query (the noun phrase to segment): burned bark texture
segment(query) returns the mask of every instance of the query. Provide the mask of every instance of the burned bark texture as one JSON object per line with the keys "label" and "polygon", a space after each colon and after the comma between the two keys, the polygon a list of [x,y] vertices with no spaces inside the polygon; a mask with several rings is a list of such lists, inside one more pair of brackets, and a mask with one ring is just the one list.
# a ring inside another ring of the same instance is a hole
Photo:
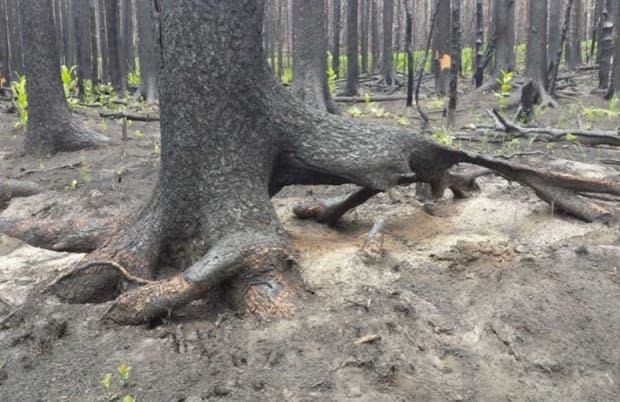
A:
{"label": "burned bark texture", "polygon": [[569,70],[574,70],[582,64],[581,45],[581,32],[582,28],[581,24],[582,6],[582,0],[574,0],[570,20],[568,40],[566,46],[566,63]]}
{"label": "burned bark texture", "polygon": [[[295,184],[355,184],[361,187],[355,196],[345,198],[338,213],[396,185],[428,181],[437,197],[449,188],[459,197],[476,187],[474,181],[447,171],[458,162],[471,163],[492,169],[504,177],[524,183],[557,208],[589,221],[604,216],[606,212],[577,197],[578,191],[620,193],[618,182],[584,179],[542,171],[442,146],[417,133],[402,127],[374,125],[319,112],[296,99],[274,80],[261,48],[261,3],[254,0],[208,1],[201,2],[165,0],[161,3],[163,57],[161,79],[161,171],[150,202],[123,225],[111,238],[53,286],[55,293],[70,301],[102,301],[116,297],[122,289],[121,283],[128,278],[143,278],[130,281],[133,288],[119,296],[109,310],[106,317],[120,323],[140,323],[167,313],[208,293],[224,289],[225,299],[244,311],[264,317],[294,314],[302,298],[301,285],[293,268],[295,255],[269,199],[284,186]],[[179,273],[170,277],[158,277],[158,267],[175,267]],[[215,40],[199,40],[206,36]]]}
{"label": "burned bark texture", "polygon": [[437,11],[436,25],[433,36],[433,72],[435,76],[435,91],[443,95],[447,94],[450,80],[450,57],[451,51],[450,42],[451,30],[447,27],[450,27],[450,17],[451,11],[450,4],[450,0],[438,0],[435,4]]}
{"label": "burned bark texture", "polygon": [[358,94],[359,90],[359,73],[358,50],[358,0],[347,0],[346,32],[347,52],[347,72],[345,89],[343,94],[346,96],[354,96]]}
{"label": "burned bark texture", "polygon": [[383,82],[389,86],[398,84],[396,77],[394,66],[393,47],[394,0],[383,0],[383,45],[381,59],[381,74]]}
{"label": "burned bark texture", "polygon": [[608,89],[611,69],[611,58],[614,52],[613,50],[614,42],[613,34],[614,28],[611,12],[612,11],[608,4],[606,4],[603,9],[601,19],[601,29],[599,61],[599,89],[603,90]]}
{"label": "burned bark texture", "polygon": [[327,47],[325,22],[326,18],[325,2],[309,2],[301,0],[293,0],[292,7],[293,29],[293,72],[292,91],[294,95],[316,109],[324,112],[337,113],[338,109],[329,92],[327,77],[327,64],[326,53]]}
{"label": "burned bark texture", "polygon": [[140,73],[141,83],[136,95],[145,99],[147,103],[155,102],[158,98],[157,76],[161,59],[161,49],[158,36],[159,30],[159,21],[156,8],[154,8],[151,0],[137,0],[137,6],[139,46]]}
{"label": "burned bark texture", "polygon": [[515,63],[515,54],[514,50],[515,44],[515,30],[514,26],[515,12],[515,0],[495,0],[493,10],[493,25],[494,53],[492,67],[492,74],[499,75],[503,71],[514,71]]}
{"label": "burned bark texture", "polygon": [[107,137],[85,127],[71,115],[65,97],[60,76],[59,61],[59,54],[52,13],[52,1],[23,0],[20,6],[21,14],[30,16],[23,21],[22,37],[24,44],[24,57],[26,68],[28,103],[28,118],[26,135],[23,146],[26,153],[37,154],[48,154],[64,151],[70,151],[97,146],[108,141]]}
{"label": "burned bark texture", "polygon": [[610,89],[608,93],[609,98],[613,97],[614,93],[616,94],[616,97],[620,99],[620,5],[617,5],[615,12],[615,49],[613,66],[611,82]]}

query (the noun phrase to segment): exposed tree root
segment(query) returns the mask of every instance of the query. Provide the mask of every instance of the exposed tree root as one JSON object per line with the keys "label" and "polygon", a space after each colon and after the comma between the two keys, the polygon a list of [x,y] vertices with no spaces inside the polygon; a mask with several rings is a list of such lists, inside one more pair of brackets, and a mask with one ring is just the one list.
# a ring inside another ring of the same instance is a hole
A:
{"label": "exposed tree root", "polygon": [[[296,206],[293,210],[294,214],[300,219],[311,219],[320,223],[324,223],[334,227],[345,213],[358,206],[382,191],[369,188],[363,188],[344,196],[327,200],[316,200]],[[466,198],[470,193],[480,190],[475,180],[482,176],[493,174],[492,170],[482,168],[459,174],[446,171],[446,172],[430,182],[431,191],[427,198],[434,199],[442,197],[446,189],[450,189],[455,198]],[[403,178],[396,184],[401,185],[406,185],[420,181],[414,176]]]}
{"label": "exposed tree root", "polygon": [[121,219],[117,218],[108,218],[74,219],[61,222],[54,220],[18,219],[0,218],[0,232],[19,239],[33,246],[56,251],[81,252],[90,252],[103,245],[108,237],[118,225]]}
{"label": "exposed tree root", "polygon": [[0,178],[0,209],[4,209],[12,198],[32,196],[42,191],[36,183],[25,181]]}

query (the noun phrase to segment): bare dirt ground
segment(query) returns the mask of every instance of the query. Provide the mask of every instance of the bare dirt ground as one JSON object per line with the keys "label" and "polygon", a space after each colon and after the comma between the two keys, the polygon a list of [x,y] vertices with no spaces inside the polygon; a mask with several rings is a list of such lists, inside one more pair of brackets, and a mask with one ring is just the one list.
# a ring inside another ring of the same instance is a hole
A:
{"label": "bare dirt ground", "polygon": [[[414,186],[395,190],[399,203],[382,194],[347,215],[336,229],[294,218],[291,207],[313,197],[345,194],[351,187],[291,187],[272,200],[290,236],[303,257],[302,275],[309,289],[303,309],[293,317],[268,321],[245,316],[209,300],[194,303],[152,327],[120,327],[102,323],[99,319],[107,305],[65,305],[40,290],[83,255],[46,251],[0,234],[0,401],[104,401],[107,395],[100,382],[106,373],[113,373],[111,391],[134,395],[137,401],[573,401],[617,401],[620,394],[620,236],[618,220],[590,224],[554,213],[529,190],[493,176],[480,178],[481,192],[466,200],[445,199],[430,205],[416,200]],[[78,215],[105,217],[126,214],[146,201],[157,177],[159,129],[157,123],[133,123],[129,128],[129,142],[120,141],[120,123],[97,118],[97,109],[79,111],[86,124],[113,137],[113,144],[102,149],[38,158],[16,156],[23,135],[12,129],[17,117],[0,112],[0,176],[33,180],[47,190],[39,195],[14,200],[0,216],[59,220]],[[481,141],[456,145],[498,153],[540,150],[541,154],[523,156],[521,162],[572,170],[585,175],[620,177],[620,166],[605,161],[620,159],[620,150],[607,147],[588,148],[577,143],[494,143],[495,134],[484,134]],[[491,123],[482,111],[498,102],[493,94],[480,96],[466,88],[459,117],[461,125]],[[575,127],[583,107],[573,100],[561,100],[561,108],[540,113],[539,122],[559,127]],[[386,220],[385,256],[371,259],[358,250],[376,219]],[[581,116],[586,124],[613,129],[620,126],[619,117]],[[415,113],[397,104],[383,105],[390,112],[403,115],[416,126]],[[116,370],[123,363],[132,367],[127,387],[121,387]],[[607,107],[607,103],[594,96],[579,97],[584,106]],[[617,201],[607,201],[606,207],[618,207]],[[393,117],[382,118],[395,125]]]}

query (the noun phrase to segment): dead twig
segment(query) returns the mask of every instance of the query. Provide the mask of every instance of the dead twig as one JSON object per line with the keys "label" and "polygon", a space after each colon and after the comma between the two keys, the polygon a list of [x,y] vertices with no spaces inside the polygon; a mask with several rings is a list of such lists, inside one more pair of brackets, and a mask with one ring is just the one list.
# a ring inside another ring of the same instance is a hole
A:
{"label": "dead twig", "polygon": [[104,260],[95,260],[78,266],[68,272],[61,275],[54,280],[45,290],[47,290],[53,287],[62,281],[70,277],[95,266],[109,267],[114,269],[120,273],[128,282],[132,282],[141,285],[147,285],[156,282],[131,275],[125,268],[116,262]]}

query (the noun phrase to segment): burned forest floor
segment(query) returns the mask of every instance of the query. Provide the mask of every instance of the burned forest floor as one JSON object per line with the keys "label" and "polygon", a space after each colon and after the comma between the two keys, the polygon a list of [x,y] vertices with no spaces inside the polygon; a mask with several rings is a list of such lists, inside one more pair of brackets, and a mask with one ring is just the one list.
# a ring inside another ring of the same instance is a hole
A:
{"label": "burned forest floor", "polygon": [[[294,218],[292,208],[303,201],[345,194],[354,187],[302,186],[285,188],[272,202],[302,258],[301,274],[309,290],[303,307],[292,317],[266,320],[241,315],[208,299],[193,303],[152,326],[115,326],[99,321],[107,305],[70,305],[42,291],[51,281],[84,255],[38,249],[6,235],[0,235],[0,401],[104,401],[130,394],[138,401],[616,401],[620,392],[620,230],[617,215],[608,222],[588,223],[554,212],[529,189],[495,176],[480,177],[480,192],[460,201],[448,196],[434,203],[417,200],[415,186],[396,188],[390,196],[381,194],[346,215],[336,228]],[[18,116],[0,111],[0,177],[34,181],[45,190],[38,195],[13,199],[0,216],[57,220],[76,218],[124,216],[146,203],[157,178],[159,163],[159,122],[129,122],[126,141],[121,140],[122,122],[98,116],[104,108],[77,108],[74,114],[88,126],[112,137],[112,143],[99,149],[59,154],[45,159],[19,155],[23,132],[14,128]],[[423,94],[422,105],[430,115],[434,140],[527,164],[594,177],[620,178],[620,148],[602,145],[591,148],[569,134],[552,143],[540,135],[514,139],[488,127],[495,123],[485,110],[503,105],[494,93],[479,94],[463,79],[456,130],[443,129],[443,100]],[[584,74],[574,79],[556,108],[537,110],[535,125],[569,129],[590,128],[617,130],[620,125],[620,112],[598,94],[593,94],[594,75]],[[419,118],[414,108],[404,108],[404,101],[340,103],[345,116],[419,128]],[[385,221],[383,255],[370,256],[360,251],[369,230],[379,218]],[[618,214],[618,199],[606,198],[598,201]],[[375,95],[381,91],[369,80],[362,90]],[[124,364],[132,369],[123,380],[119,370]],[[511,119],[514,110],[506,110],[504,115]]]}

